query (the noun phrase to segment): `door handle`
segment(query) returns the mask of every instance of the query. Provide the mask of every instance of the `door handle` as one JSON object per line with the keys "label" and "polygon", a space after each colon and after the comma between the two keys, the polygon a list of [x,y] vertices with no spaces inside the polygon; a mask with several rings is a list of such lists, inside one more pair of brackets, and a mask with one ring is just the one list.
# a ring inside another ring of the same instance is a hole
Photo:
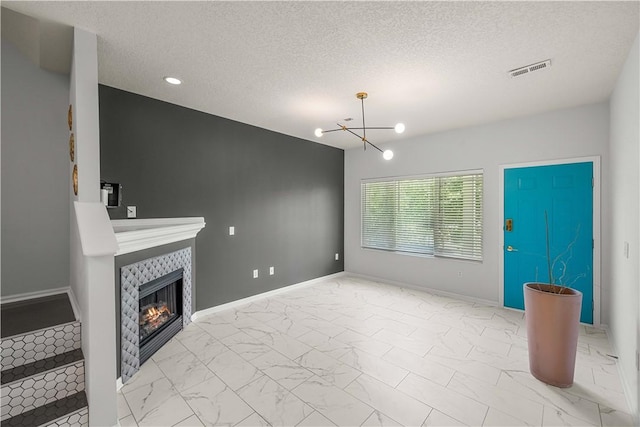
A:
{"label": "door handle", "polygon": [[517,252],[518,250],[510,245],[508,246],[507,246],[506,250],[510,252]]}

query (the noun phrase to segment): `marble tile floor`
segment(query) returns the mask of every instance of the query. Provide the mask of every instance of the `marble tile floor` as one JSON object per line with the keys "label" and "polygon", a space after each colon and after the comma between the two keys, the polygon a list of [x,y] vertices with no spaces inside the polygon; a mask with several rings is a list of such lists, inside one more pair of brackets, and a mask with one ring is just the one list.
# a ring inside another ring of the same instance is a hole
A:
{"label": "marble tile floor", "polygon": [[358,278],[347,276],[325,281],[198,319],[158,351],[118,393],[118,414],[120,426],[432,426],[632,426],[633,421],[626,404],[616,365],[606,334],[602,330],[581,326],[574,386],[567,389],[554,388],[537,381],[528,372],[526,330],[522,312],[493,307]]}

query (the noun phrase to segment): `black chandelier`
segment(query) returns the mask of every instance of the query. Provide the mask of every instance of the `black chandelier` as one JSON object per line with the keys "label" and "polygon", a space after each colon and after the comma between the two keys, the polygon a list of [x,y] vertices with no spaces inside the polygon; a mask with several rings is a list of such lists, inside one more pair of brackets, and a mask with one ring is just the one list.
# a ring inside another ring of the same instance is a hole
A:
{"label": "black chandelier", "polygon": [[[346,131],[357,137],[357,138],[362,140],[364,150],[366,150],[366,144],[370,145],[382,153],[385,160],[389,160],[393,158],[393,152],[390,150],[384,150],[384,151],[368,140],[366,134],[367,130],[377,130],[384,129],[389,130],[393,129],[396,133],[400,133],[404,132],[405,128],[404,124],[400,123],[397,124],[393,127],[366,127],[365,120],[364,101],[369,95],[365,92],[357,92],[356,97],[361,100],[362,116],[362,127],[349,127],[340,123],[337,123],[338,128],[329,130],[323,130],[319,128],[315,130],[315,136],[320,137],[326,133],[338,131]],[[362,130],[362,136],[355,132],[357,130]]]}

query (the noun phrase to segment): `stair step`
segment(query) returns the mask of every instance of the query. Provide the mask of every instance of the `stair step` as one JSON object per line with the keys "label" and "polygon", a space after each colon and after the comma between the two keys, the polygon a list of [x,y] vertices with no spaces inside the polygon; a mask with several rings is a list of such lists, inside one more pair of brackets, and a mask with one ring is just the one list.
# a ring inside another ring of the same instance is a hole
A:
{"label": "stair step", "polygon": [[0,331],[0,338],[5,338],[72,322],[76,320],[68,295],[65,293],[2,304],[0,308],[0,318],[1,322]]}
{"label": "stair step", "polygon": [[77,349],[81,348],[81,326],[79,321],[72,322],[22,334],[4,338],[1,341],[2,371],[6,370],[41,360],[45,359]]}
{"label": "stair step", "polygon": [[18,367],[2,373],[8,378],[15,376],[22,376],[18,379],[15,379],[11,382],[2,385],[1,391],[2,397],[1,416],[3,421],[9,418],[74,394],[84,390],[84,361],[81,354],[73,353],[62,359],[74,359],[70,363],[59,364],[48,370],[42,370],[29,376],[24,376],[24,372]]}
{"label": "stair step", "polygon": [[5,370],[1,371],[1,380],[0,382],[3,386],[19,380],[39,374],[44,372],[49,371],[80,361],[84,359],[83,354],[81,349],[77,349],[61,354],[52,356],[48,358],[40,360]]}
{"label": "stair step", "polygon": [[75,426],[88,426],[88,406],[85,391],[85,363],[81,348],[81,324],[75,317],[67,293],[16,302],[1,305],[1,361],[2,369],[0,379],[2,400],[1,405],[1,426],[48,426],[52,427]]}
{"label": "stair step", "polygon": [[88,413],[86,393],[82,391],[63,398],[4,420],[2,420],[2,426],[49,426],[53,427],[72,426],[88,426]]}

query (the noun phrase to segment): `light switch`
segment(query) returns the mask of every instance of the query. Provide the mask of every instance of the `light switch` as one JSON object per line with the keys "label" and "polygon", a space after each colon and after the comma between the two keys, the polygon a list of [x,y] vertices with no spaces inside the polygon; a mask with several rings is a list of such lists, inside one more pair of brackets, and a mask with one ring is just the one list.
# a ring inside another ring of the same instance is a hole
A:
{"label": "light switch", "polygon": [[229,235],[233,236],[234,234],[235,236],[235,228],[234,226],[230,226],[229,229]]}
{"label": "light switch", "polygon": [[339,260],[339,253],[335,253],[335,260]]}
{"label": "light switch", "polygon": [[272,265],[269,269],[269,273],[270,275],[274,275],[274,268]]}
{"label": "light switch", "polygon": [[254,269],[253,272],[253,276],[254,280],[256,278],[258,278],[258,269]]}
{"label": "light switch", "polygon": [[127,218],[136,218],[137,214],[137,210],[136,206],[127,206]]}

